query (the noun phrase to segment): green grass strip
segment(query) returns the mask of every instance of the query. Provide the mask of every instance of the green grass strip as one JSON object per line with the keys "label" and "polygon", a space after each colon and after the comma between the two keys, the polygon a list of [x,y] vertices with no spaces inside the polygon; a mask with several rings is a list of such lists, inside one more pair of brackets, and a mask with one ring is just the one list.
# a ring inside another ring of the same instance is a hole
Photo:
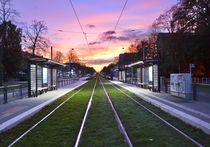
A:
{"label": "green grass strip", "polygon": [[[61,107],[56,111],[46,120],[39,125],[35,128],[14,146],[72,146],[76,138],[77,131],[79,130],[80,124],[82,120],[84,112],[92,90],[93,86],[95,80],[91,80],[93,81],[88,82],[84,88],[77,94],[68,101]],[[47,114],[55,108],[61,103],[78,90],[74,90],[59,99],[51,105],[45,108],[37,114],[24,122],[20,124],[16,127],[4,133],[0,134],[0,146],[6,146],[28,129],[34,124],[43,118]]]}
{"label": "green grass strip", "polygon": [[192,126],[188,124],[187,124],[181,120],[165,112],[159,108],[145,101],[138,96],[131,92],[123,88],[120,88],[122,91],[126,93],[133,98],[151,110],[163,118],[167,121],[171,123],[173,126],[177,127],[177,128],[185,133],[200,143],[205,146],[210,146],[210,135],[207,134],[202,131],[202,130]]}
{"label": "green grass strip", "polygon": [[98,82],[95,93],[93,99],[91,108],[86,122],[84,131],[81,139],[80,146],[84,147],[88,147],[92,146],[97,147],[101,147],[105,146],[110,147],[122,147],[127,146],[126,142],[123,139],[123,137],[120,132],[114,117],[114,113],[113,113],[109,103],[102,87],[101,86],[100,82],[98,80]]}
{"label": "green grass strip", "polygon": [[128,133],[130,136],[135,147],[136,146],[140,146],[161,147],[168,146],[172,147],[183,146],[194,146],[189,141],[184,138],[175,131],[167,126],[161,121],[145,110],[137,105],[123,94],[112,86],[110,82],[106,82],[105,85],[110,96],[123,122],[126,129],[127,129]]}

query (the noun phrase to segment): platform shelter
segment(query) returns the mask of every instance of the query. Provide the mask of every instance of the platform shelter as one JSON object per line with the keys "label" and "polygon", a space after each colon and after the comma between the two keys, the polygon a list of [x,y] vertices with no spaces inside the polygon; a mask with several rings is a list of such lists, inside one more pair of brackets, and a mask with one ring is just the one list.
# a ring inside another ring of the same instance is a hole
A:
{"label": "platform shelter", "polygon": [[65,65],[59,63],[46,58],[37,57],[35,58],[31,58],[30,57],[28,66],[29,64],[28,71],[29,69],[28,80],[28,84],[29,82],[28,89],[28,96],[31,97],[33,96],[36,97],[40,94],[44,93],[50,90],[56,90],[58,86],[57,87],[58,75],[58,71],[62,69]]}

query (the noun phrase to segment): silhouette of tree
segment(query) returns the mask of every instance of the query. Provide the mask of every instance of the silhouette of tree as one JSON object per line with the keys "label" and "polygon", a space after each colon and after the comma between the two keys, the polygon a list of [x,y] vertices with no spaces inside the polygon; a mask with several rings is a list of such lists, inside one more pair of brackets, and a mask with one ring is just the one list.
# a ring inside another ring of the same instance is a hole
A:
{"label": "silhouette of tree", "polygon": [[187,32],[203,34],[210,34],[210,0],[180,0],[178,4],[178,8],[174,11],[173,17],[173,21],[179,26],[179,32]]}
{"label": "silhouette of tree", "polygon": [[3,74],[4,76],[3,72],[4,68],[3,62],[2,64],[3,60],[4,51],[6,48],[6,44],[7,24],[8,24],[7,22],[11,20],[16,16],[18,15],[17,11],[14,10],[11,5],[12,0],[0,0],[0,22],[2,26],[1,27],[1,40],[0,57],[0,87],[3,83],[3,78],[4,80]]}
{"label": "silhouette of tree", "polygon": [[12,8],[12,3],[11,5],[12,0],[0,0],[0,22],[3,23],[3,22],[12,20],[15,16],[19,16],[19,13],[15,10]]}
{"label": "silhouette of tree", "polygon": [[173,20],[173,14],[175,10],[176,12],[177,6],[178,5],[176,5],[172,6],[169,10],[166,11],[162,14],[153,22],[152,27],[157,32],[167,31],[169,33],[173,33],[177,30],[177,26],[175,22]]}
{"label": "silhouette of tree", "polygon": [[[4,44],[3,64],[7,76],[11,76],[15,74],[20,68],[21,62],[21,29],[17,28],[17,26],[11,23],[11,21],[7,22],[4,22],[4,23],[0,25],[0,38],[2,38],[4,33],[4,26],[7,26],[6,32],[6,36]],[[4,24],[5,23],[7,24]]]}
{"label": "silhouette of tree", "polygon": [[61,63],[63,63],[64,59],[65,56],[64,56],[62,52],[58,51],[57,50],[53,59],[55,61]]}
{"label": "silhouette of tree", "polygon": [[67,57],[68,62],[70,63],[74,63],[75,61],[75,63],[79,62],[79,59],[74,49],[75,48],[73,48],[69,50],[66,57]]}
{"label": "silhouette of tree", "polygon": [[47,27],[44,22],[45,21],[40,21],[34,20],[30,26],[26,28],[25,35],[23,36],[25,45],[27,48],[32,50],[33,55],[35,55],[35,53],[39,53],[40,55],[40,51],[46,51],[46,50],[49,46],[49,40],[44,37],[43,35],[47,33]]}

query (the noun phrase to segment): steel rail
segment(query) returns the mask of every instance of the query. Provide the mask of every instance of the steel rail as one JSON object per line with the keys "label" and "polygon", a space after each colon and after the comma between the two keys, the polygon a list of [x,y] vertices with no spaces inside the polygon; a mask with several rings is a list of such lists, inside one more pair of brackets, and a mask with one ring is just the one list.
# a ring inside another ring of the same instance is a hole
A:
{"label": "steel rail", "polygon": [[106,90],[103,83],[99,77],[99,79],[101,84],[107,97],[113,111],[115,115],[114,115],[117,122],[120,130],[124,137],[129,147],[133,147],[133,145],[126,131],[124,126],[123,125],[117,112],[111,100],[111,99]]}
{"label": "steel rail", "polygon": [[81,137],[84,127],[88,114],[89,111],[91,107],[93,95],[94,95],[97,81],[97,80],[96,78],[96,82],[95,82],[93,90],[91,96],[89,100],[85,114],[83,118],[83,120],[78,134],[75,145],[74,146],[74,147],[78,147]]}
{"label": "steel rail", "polygon": [[44,117],[30,128],[17,138],[11,143],[7,146],[10,147],[17,143],[19,141],[30,132],[41,123],[45,120],[58,109],[73,97],[82,90],[85,86],[84,86],[77,91],[64,101],[60,104],[54,109],[50,112]]}
{"label": "steel rail", "polygon": [[192,138],[188,135],[182,131],[177,128],[169,122],[164,119],[160,116],[148,108],[146,107],[142,104],[133,98],[129,95],[127,94],[119,88],[113,84],[111,85],[118,90],[129,98],[138,105],[145,109],[147,111],[152,114],[167,125],[172,128],[177,132],[193,143],[197,146],[200,147],[205,147],[200,143],[196,141],[196,140]]}

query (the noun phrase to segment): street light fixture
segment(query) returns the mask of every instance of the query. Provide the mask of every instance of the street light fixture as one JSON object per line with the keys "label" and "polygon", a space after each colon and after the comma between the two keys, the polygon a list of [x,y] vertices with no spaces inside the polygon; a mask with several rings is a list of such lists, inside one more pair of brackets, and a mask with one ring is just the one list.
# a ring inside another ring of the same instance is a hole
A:
{"label": "street light fixture", "polygon": [[72,64],[73,60],[72,57],[73,59],[73,54],[74,48],[72,48],[71,51],[71,62]]}

